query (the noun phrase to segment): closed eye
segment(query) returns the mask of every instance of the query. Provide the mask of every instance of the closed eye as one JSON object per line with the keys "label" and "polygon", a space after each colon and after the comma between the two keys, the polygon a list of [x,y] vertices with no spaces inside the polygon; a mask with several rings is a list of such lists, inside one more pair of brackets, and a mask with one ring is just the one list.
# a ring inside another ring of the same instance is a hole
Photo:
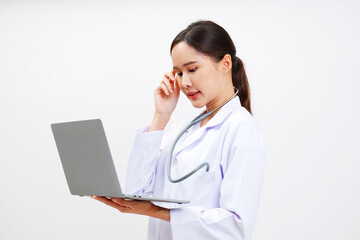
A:
{"label": "closed eye", "polygon": [[197,69],[197,67],[190,69],[189,72],[195,72]]}

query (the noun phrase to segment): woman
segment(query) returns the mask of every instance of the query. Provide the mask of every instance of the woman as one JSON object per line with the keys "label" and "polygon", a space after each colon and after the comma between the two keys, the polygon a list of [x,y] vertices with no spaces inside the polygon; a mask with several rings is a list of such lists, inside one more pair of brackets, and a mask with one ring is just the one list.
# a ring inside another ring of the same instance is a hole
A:
{"label": "woman", "polygon": [[[210,21],[198,21],[190,25],[176,36],[171,45],[171,55],[174,69],[166,74],[154,92],[155,104],[155,114],[151,125],[137,131],[130,157],[127,173],[127,192],[139,195],[151,195],[190,200],[190,204],[155,203],[138,201],[128,201],[116,198],[110,199],[95,196],[92,197],[125,213],[132,213],[150,216],[148,239],[250,239],[255,225],[263,177],[265,154],[262,137],[251,113],[249,86],[242,61],[236,55],[236,49],[228,33],[220,26]],[[164,133],[165,128],[176,106],[181,89],[195,108],[206,107],[206,112],[211,114],[185,132],[178,141],[173,152],[169,178],[167,173],[168,159],[172,144],[185,124],[176,124]],[[179,179],[205,161],[210,165],[208,172],[203,168],[181,182],[172,183],[169,179]]]}

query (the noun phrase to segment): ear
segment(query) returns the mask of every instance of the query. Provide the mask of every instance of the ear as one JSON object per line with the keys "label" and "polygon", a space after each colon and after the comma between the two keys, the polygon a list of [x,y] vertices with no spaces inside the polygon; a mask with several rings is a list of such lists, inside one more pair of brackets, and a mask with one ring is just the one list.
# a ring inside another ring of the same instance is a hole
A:
{"label": "ear", "polygon": [[230,71],[231,71],[232,65],[232,60],[230,55],[228,54],[226,54],[221,61],[221,67],[224,74]]}

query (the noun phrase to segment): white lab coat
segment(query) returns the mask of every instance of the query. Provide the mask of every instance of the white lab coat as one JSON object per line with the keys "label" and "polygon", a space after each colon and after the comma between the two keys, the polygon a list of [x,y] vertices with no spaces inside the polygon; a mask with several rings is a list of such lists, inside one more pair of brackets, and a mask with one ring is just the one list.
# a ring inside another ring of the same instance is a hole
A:
{"label": "white lab coat", "polygon": [[174,179],[184,175],[203,162],[208,162],[210,166],[209,173],[202,169],[187,179],[179,183],[170,183],[167,177],[167,161],[170,147],[178,134],[188,122],[181,124],[176,124],[165,133],[161,131],[148,132],[148,127],[138,130],[136,134],[130,156],[126,177],[126,189],[128,193],[146,196],[150,195],[169,198],[190,200],[191,204],[154,203],[170,209],[170,223],[165,221],[149,217],[148,239],[152,240],[165,239],[183,240],[188,239],[204,240],[219,239],[229,240],[233,239],[250,240],[255,226],[259,204],[265,164],[265,151],[262,136],[254,119],[245,108],[241,107],[239,98],[235,97],[220,109],[210,121],[202,127],[198,124],[189,129],[177,143],[173,156],[172,176]]}

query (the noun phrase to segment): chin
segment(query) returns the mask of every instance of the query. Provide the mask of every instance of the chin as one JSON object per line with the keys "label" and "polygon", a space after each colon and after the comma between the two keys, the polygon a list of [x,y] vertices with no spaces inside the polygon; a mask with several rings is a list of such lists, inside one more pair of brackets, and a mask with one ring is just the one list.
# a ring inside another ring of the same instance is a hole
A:
{"label": "chin", "polygon": [[194,101],[190,102],[192,103],[193,107],[198,108],[202,108],[206,105],[200,102]]}

